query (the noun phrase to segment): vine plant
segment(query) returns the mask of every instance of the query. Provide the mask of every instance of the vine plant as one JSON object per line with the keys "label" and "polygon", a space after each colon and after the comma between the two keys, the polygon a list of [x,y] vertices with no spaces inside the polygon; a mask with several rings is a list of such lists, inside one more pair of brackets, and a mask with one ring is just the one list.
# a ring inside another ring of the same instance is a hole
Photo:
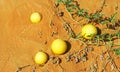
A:
{"label": "vine plant", "polygon": [[[103,3],[99,10],[98,10],[94,13],[89,13],[88,10],[80,8],[80,7],[77,1],[71,0],[57,0],[56,5],[56,7],[59,7],[59,4],[62,3],[63,3],[67,11],[74,21],[78,22],[80,22],[75,19],[76,15],[77,16],[80,18],[82,18],[87,19],[88,23],[93,23],[102,25],[106,26],[106,29],[115,30],[117,30],[116,32],[112,34],[108,33],[106,33],[98,34],[92,41],[91,39],[92,43],[92,44],[100,46],[101,45],[107,45],[105,44],[109,45],[110,48],[113,48],[111,47],[118,45],[116,46],[120,46],[120,30],[118,30],[119,26],[120,25],[119,20],[116,20],[117,15],[118,13],[116,12],[109,17],[106,17],[105,14],[102,13],[102,9],[103,9],[106,3],[106,2],[107,1],[103,0]],[[78,34],[75,36],[74,35],[74,39],[80,39],[80,41],[82,37],[80,35],[80,33]],[[115,50],[113,50],[117,55],[120,54],[120,50],[119,52],[120,49],[119,48]],[[118,39],[118,43],[116,44],[115,45],[113,40],[115,39]]]}

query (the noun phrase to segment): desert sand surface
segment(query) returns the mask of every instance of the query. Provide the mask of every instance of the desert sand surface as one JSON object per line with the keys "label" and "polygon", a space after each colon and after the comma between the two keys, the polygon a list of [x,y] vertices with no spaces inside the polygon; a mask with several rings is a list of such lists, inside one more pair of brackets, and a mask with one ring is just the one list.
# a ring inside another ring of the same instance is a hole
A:
{"label": "desert sand surface", "polygon": [[[102,72],[102,63],[100,60],[100,58],[97,58],[97,55],[101,54],[102,50],[103,52],[105,48],[101,46],[102,47],[94,47],[94,51],[88,53],[88,60],[85,62],[74,63],[76,62],[74,60],[67,63],[65,57],[71,52],[76,51],[82,49],[82,46],[80,46],[80,42],[77,40],[70,39],[67,33],[63,27],[62,21],[61,21],[59,16],[56,14],[55,1],[57,0],[0,0],[0,72],[17,72],[17,70],[18,68],[23,66],[30,65],[30,66],[24,68],[20,71],[18,72],[33,72],[32,70],[34,70],[33,68],[36,67],[35,72]],[[56,56],[60,58],[61,59],[61,63],[59,65],[57,64],[52,64],[50,60],[44,65],[45,66],[40,67],[36,64],[35,64],[33,59],[36,52],[40,51],[41,50],[47,53],[51,56],[54,56],[54,54],[51,51],[51,43],[55,38],[60,38],[68,41],[69,42],[71,47],[69,51],[63,55],[55,55]],[[107,16],[109,16],[116,12],[115,7],[117,6],[118,8],[117,13],[118,11],[117,19],[120,19],[120,0],[106,0],[106,5],[103,9],[102,13],[103,13]],[[81,8],[87,9],[90,13],[93,12],[94,12],[101,7],[101,4],[103,0],[76,0],[80,5]],[[35,24],[31,23],[29,17],[32,12],[39,12],[42,16],[42,20],[37,24]],[[118,69],[111,70],[111,67],[109,63],[106,68],[106,71],[103,72],[119,72],[120,70],[120,62],[119,64],[120,59],[119,56],[116,60],[115,58],[115,63],[118,68]],[[89,68],[91,64],[95,64],[98,65],[97,71],[90,71]],[[77,25],[71,25],[72,28],[77,34],[80,29],[81,28]],[[74,22],[69,16],[69,15],[65,13],[64,16],[65,19],[70,22]],[[64,11],[65,6],[64,8],[64,6],[60,9]],[[51,20],[53,21],[54,25],[51,25]],[[53,33],[58,33],[53,35],[52,36]],[[95,53],[96,53],[98,54],[94,54]]]}

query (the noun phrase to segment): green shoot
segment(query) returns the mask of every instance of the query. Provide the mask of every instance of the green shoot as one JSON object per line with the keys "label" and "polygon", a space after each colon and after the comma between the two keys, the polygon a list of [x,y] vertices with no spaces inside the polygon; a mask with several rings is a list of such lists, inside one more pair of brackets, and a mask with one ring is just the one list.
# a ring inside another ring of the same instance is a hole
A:
{"label": "green shoot", "polygon": [[98,13],[94,13],[92,16],[93,19],[99,19],[105,14]]}
{"label": "green shoot", "polygon": [[115,35],[117,36],[118,40],[118,44],[120,44],[120,31],[118,31]]}
{"label": "green shoot", "polygon": [[113,41],[109,41],[110,42],[107,42],[108,45],[111,49],[113,47],[114,43]]}
{"label": "green shoot", "polygon": [[84,17],[85,13],[87,13],[87,10],[83,9],[79,9],[77,12],[78,15]]}
{"label": "green shoot", "polygon": [[120,55],[120,48],[115,49],[113,50],[116,55]]}
{"label": "green shoot", "polygon": [[117,16],[117,12],[115,13],[109,18],[109,22],[113,24],[114,24]]}
{"label": "green shoot", "polygon": [[80,32],[76,35],[75,39],[77,39],[81,38],[80,34],[82,33]]}

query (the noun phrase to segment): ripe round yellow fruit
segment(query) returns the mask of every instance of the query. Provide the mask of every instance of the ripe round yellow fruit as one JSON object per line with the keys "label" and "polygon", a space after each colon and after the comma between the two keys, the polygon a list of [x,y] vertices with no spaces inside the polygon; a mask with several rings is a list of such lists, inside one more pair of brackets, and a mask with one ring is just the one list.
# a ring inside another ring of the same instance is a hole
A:
{"label": "ripe round yellow fruit", "polygon": [[53,53],[56,54],[61,55],[59,54],[64,54],[66,52],[67,48],[67,44],[64,40],[60,39],[55,39],[52,43],[51,48]]}
{"label": "ripe round yellow fruit", "polygon": [[90,24],[87,24],[83,26],[81,31],[81,35],[86,39],[91,39],[95,37],[97,33],[97,29],[94,25]]}
{"label": "ripe round yellow fruit", "polygon": [[35,55],[34,59],[35,63],[41,65],[46,63],[48,59],[48,55],[44,52],[37,52]]}
{"label": "ripe round yellow fruit", "polygon": [[33,23],[39,23],[41,19],[41,17],[40,13],[36,12],[33,12],[30,17],[30,21]]}

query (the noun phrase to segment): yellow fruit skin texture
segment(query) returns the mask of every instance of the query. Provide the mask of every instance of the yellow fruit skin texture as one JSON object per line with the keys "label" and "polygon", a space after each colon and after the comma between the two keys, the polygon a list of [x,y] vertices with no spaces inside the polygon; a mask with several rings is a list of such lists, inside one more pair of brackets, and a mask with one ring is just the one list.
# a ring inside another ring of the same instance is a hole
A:
{"label": "yellow fruit skin texture", "polygon": [[67,48],[67,44],[64,40],[60,39],[57,39],[53,41],[51,46],[52,50],[53,53],[56,54],[61,55],[59,54],[64,54],[66,52]]}
{"label": "yellow fruit skin texture", "polygon": [[30,17],[30,21],[33,23],[39,23],[41,19],[41,15],[37,12],[33,12]]}
{"label": "yellow fruit skin texture", "polygon": [[37,54],[36,52],[34,59],[35,63],[41,65],[46,63],[48,59],[48,55],[46,53],[42,52],[38,52]]}
{"label": "yellow fruit skin texture", "polygon": [[97,29],[94,25],[90,24],[86,24],[86,25],[82,27],[81,35],[86,39],[91,39],[95,37],[97,33]]}

